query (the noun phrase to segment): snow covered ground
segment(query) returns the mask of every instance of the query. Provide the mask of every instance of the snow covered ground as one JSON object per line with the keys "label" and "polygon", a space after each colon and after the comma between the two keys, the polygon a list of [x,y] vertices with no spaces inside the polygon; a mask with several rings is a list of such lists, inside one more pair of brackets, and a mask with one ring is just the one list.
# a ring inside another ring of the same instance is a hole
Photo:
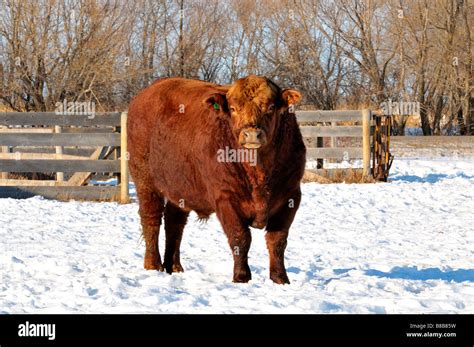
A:
{"label": "snow covered ground", "polygon": [[185,231],[182,247],[182,263],[186,272],[170,276],[164,273],[146,271],[142,269],[144,245],[140,238],[137,204],[74,202],[62,203],[37,197],[24,200],[0,199],[0,313],[318,313],[474,313],[474,159],[419,159],[399,158],[394,163],[390,183],[370,184],[304,184],[302,204],[290,233],[286,259],[291,285],[277,286],[268,279],[268,258],[262,230],[254,230],[250,259],[253,280],[248,284],[233,284],[231,255],[224,235],[214,216],[204,225],[193,214]]}

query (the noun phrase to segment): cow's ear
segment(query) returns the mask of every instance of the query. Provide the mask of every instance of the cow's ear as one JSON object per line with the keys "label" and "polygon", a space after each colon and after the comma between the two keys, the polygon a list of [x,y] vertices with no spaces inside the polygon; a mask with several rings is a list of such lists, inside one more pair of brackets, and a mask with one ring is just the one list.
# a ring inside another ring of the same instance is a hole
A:
{"label": "cow's ear", "polygon": [[215,112],[220,113],[228,113],[228,107],[227,103],[226,94],[220,93],[215,93],[210,95],[206,98],[203,101],[206,106],[214,110]]}
{"label": "cow's ear", "polygon": [[284,102],[287,107],[298,104],[301,100],[302,99],[302,95],[297,91],[293,89],[284,89],[281,95]]}

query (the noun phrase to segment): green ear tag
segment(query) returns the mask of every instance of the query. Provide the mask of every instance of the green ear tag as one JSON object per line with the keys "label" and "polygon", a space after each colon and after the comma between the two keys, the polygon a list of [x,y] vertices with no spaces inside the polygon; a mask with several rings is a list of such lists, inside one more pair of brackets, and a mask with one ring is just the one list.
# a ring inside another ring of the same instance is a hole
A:
{"label": "green ear tag", "polygon": [[219,110],[219,104],[215,103],[214,102],[213,106],[215,110]]}

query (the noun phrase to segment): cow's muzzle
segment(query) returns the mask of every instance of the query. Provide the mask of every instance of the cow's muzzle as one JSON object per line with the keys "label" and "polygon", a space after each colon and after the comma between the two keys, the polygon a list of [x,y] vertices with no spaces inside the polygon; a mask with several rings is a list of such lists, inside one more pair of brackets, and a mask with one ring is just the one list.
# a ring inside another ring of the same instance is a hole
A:
{"label": "cow's muzzle", "polygon": [[253,128],[245,128],[241,130],[239,137],[239,142],[244,148],[251,149],[257,149],[266,144],[266,137],[264,132],[262,129],[251,127]]}

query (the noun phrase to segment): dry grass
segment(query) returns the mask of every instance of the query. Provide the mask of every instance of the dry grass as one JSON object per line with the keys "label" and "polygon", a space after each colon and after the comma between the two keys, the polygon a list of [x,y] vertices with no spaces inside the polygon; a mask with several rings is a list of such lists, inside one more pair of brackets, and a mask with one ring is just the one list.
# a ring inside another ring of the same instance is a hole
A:
{"label": "dry grass", "polygon": [[29,180],[52,180],[56,179],[56,175],[53,173],[8,173],[8,179]]}
{"label": "dry grass", "polygon": [[0,104],[0,112],[9,112],[13,111],[12,109],[4,105]]}
{"label": "dry grass", "polygon": [[127,201],[123,202],[121,201],[120,194],[117,194],[113,196],[109,197],[105,194],[98,196],[100,197],[94,198],[82,198],[77,196],[77,195],[70,193],[59,193],[61,194],[57,194],[57,196],[53,199],[55,200],[63,202],[68,202],[72,200],[79,202],[116,202],[122,204],[128,204],[132,202],[130,198]]}
{"label": "dry grass", "polygon": [[302,182],[304,183],[313,182],[322,183],[320,184],[341,183],[356,184],[365,183],[374,183],[377,181],[371,176],[364,176],[361,169],[334,169],[332,170],[306,170]]}

